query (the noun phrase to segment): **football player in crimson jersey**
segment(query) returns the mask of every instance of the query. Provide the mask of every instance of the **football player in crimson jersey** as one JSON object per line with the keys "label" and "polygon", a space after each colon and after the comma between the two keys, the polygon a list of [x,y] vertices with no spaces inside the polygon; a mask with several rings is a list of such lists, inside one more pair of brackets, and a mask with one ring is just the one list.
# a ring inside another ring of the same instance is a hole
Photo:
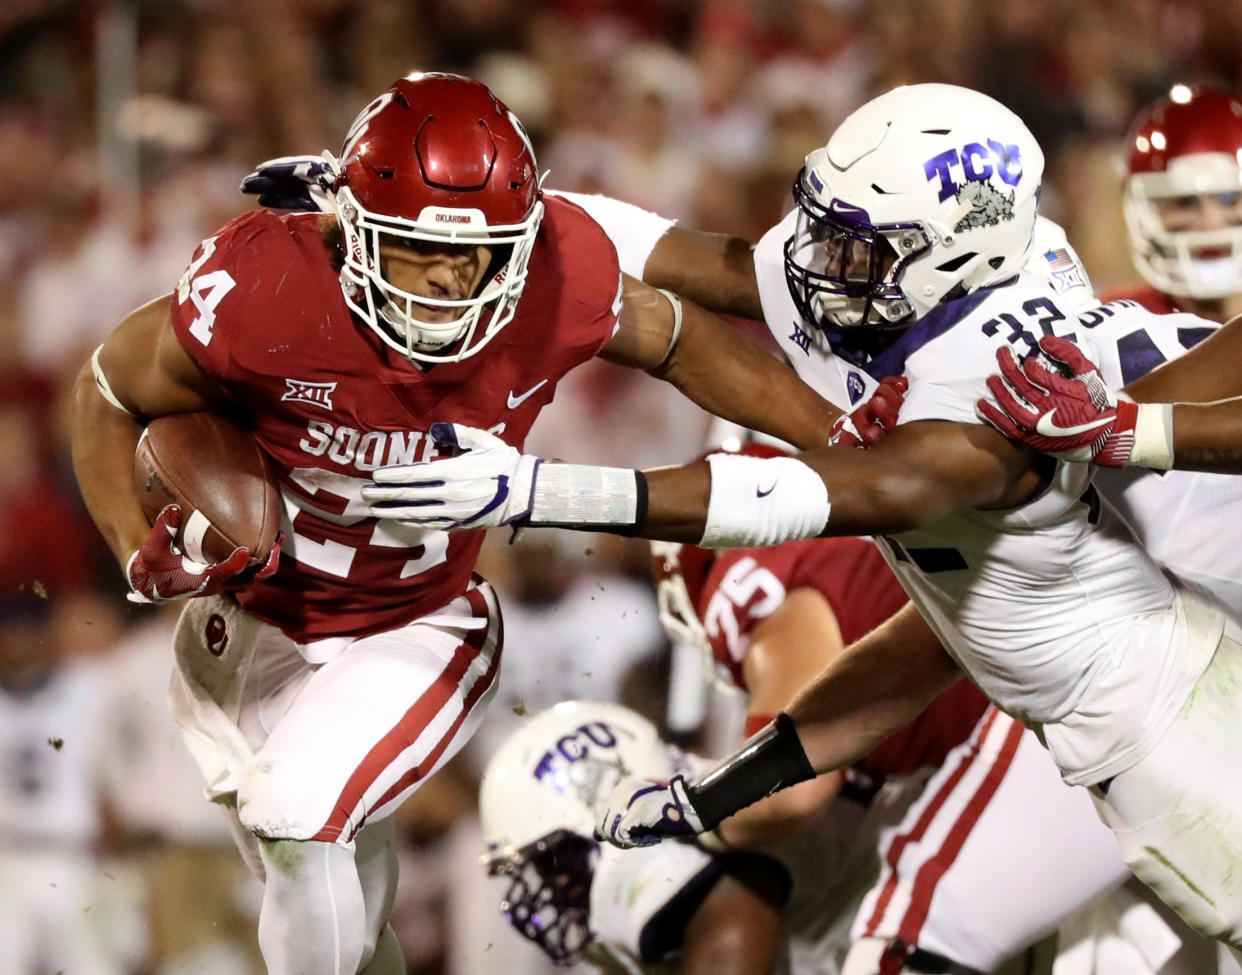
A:
{"label": "football player in crimson jersey", "polygon": [[[428,423],[443,415],[483,427],[518,447],[566,371],[595,355],[666,378],[704,408],[803,445],[823,442],[837,413],[786,368],[716,318],[620,274],[615,250],[598,226],[574,204],[542,195],[532,149],[518,121],[483,85],[457,75],[417,74],[401,80],[361,111],[345,139],[329,215],[249,212],[204,241],[175,291],[130,314],[98,350],[77,383],[74,465],[86,503],[125,570],[136,602],[202,596],[187,604],[176,640],[173,706],[213,797],[233,808],[242,851],[267,880],[258,933],[267,968],[274,973],[403,971],[399,949],[386,925],[396,873],[391,814],[420,781],[449,759],[475,729],[493,689],[501,648],[501,621],[491,588],[472,573],[482,534],[453,535],[377,518],[358,490],[378,469],[436,455]],[[256,573],[240,572],[250,553],[207,565],[189,536],[183,553],[172,542],[181,514],[172,506],[148,527],[132,484],[132,453],[146,420],[195,409],[225,411],[249,426],[279,473],[286,508],[282,548]],[[795,406],[763,420],[773,394]]]}

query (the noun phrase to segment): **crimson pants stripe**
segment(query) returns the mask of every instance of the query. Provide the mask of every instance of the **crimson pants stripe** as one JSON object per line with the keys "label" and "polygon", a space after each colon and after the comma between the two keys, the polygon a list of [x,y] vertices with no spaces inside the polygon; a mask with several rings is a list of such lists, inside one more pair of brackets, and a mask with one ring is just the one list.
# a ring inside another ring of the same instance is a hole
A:
{"label": "crimson pants stripe", "polygon": [[[865,929],[868,934],[874,931],[881,922],[890,903],[897,890],[899,877],[898,866],[903,853],[908,845],[921,839],[955,788],[968,771],[980,752],[976,747],[959,765],[944,782],[939,790],[930,800],[911,830],[894,837],[885,854],[888,876],[884,887]],[[978,734],[978,742],[985,740],[999,712],[992,709]]]}
{"label": "crimson pants stripe", "polygon": [[983,780],[968,802],[964,811],[951,828],[939,852],[923,864],[916,878],[909,908],[900,925],[898,935],[906,944],[916,945],[929,912],[933,895],[939,882],[958,857],[972,831],[999,788],[1013,761],[1025,729],[1020,723],[1014,721],[1006,734],[996,761],[988,770]]}
{"label": "crimson pants stripe", "polygon": [[407,788],[420,781],[432,769],[456,734],[458,730],[477,702],[493,683],[500,661],[500,655],[498,651],[493,657],[487,672],[477,680],[464,700],[462,708],[454,722],[436,746],[418,766],[402,775],[395,784],[383,794],[374,806],[377,810],[385,804],[395,798]]}
{"label": "crimson pants stripe", "polygon": [[[372,748],[347,781],[326,823],[312,839],[334,842],[345,832],[350,815],[379,776],[405,749],[411,746],[452,696],[473,660],[480,654],[490,631],[489,627],[470,632],[454,653],[447,666],[390,730]],[[480,590],[470,590],[465,595],[474,617],[489,617],[487,602]]]}

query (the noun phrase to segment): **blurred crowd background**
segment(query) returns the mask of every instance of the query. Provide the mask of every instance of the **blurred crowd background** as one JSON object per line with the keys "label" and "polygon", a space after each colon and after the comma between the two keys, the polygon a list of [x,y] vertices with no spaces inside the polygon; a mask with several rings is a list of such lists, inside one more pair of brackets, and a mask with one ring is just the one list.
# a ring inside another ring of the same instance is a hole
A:
{"label": "blurred crowd background", "polygon": [[[243,972],[255,967],[255,890],[240,872],[218,812],[200,800],[196,775],[166,717],[169,614],[126,606],[120,576],[76,498],[64,434],[68,386],[90,351],[130,308],[172,289],[199,239],[253,203],[238,193],[240,177],[269,156],[336,149],[353,114],[395,78],[415,69],[459,70],[487,81],[528,126],[551,188],[608,193],[701,228],[758,237],[789,206],[788,189],[801,161],[855,105],[897,83],[935,80],[975,86],[1001,99],[1025,118],[1049,155],[1042,210],[1065,226],[1099,288],[1133,279],[1121,216],[1121,146],[1136,109],[1180,80],[1242,86],[1242,6],[1231,0],[918,0],[5,0],[0,7],[0,597],[0,972],[27,973]],[[509,653],[492,719],[462,761],[418,794],[403,815],[408,860],[398,914],[411,971],[478,973],[539,968],[496,923],[496,898],[476,867],[480,839],[470,810],[481,761],[518,716],[570,696],[624,699],[690,736],[702,712],[696,669],[669,652],[657,625],[642,546],[577,536],[489,548],[486,568],[506,597]],[[594,364],[573,379],[534,434],[532,447],[581,459],[640,465],[691,457],[703,443],[707,420],[640,376]]]}

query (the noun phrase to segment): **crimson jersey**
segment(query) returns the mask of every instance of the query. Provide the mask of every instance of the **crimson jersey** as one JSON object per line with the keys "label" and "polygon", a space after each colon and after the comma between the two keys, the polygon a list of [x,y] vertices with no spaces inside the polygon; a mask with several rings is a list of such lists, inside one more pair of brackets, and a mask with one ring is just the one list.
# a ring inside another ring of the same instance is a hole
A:
{"label": "crimson jersey", "polygon": [[1120,300],[1132,300],[1154,314],[1171,314],[1183,310],[1176,306],[1172,297],[1146,284],[1132,284],[1110,289],[1099,297],[1102,304]]}
{"label": "crimson jersey", "polygon": [[173,328],[184,349],[203,371],[225,389],[252,426],[256,438],[278,469],[285,504],[284,545],[278,573],[238,597],[243,608],[301,642],[382,631],[428,614],[463,592],[469,580],[484,533],[429,531],[368,517],[358,490],[376,468],[435,458],[436,449],[427,432],[432,422],[449,421],[487,429],[520,450],[534,420],[568,370],[594,356],[612,337],[618,323],[620,273],[614,248],[597,224],[571,202],[549,197],[515,316],[477,356],[423,370],[389,347],[348,311],[315,214],[278,217],[263,209],[245,214],[202,243],[171,301]]}
{"label": "crimson jersey", "polygon": [[[695,606],[711,643],[713,655],[737,687],[746,690],[743,666],[754,628],[782,604],[788,592],[806,588],[819,592],[831,607],[846,646],[865,635],[904,606],[908,598],[874,544],[865,539],[844,537],[798,541],[771,548],[722,550],[713,562]],[[939,766],[949,750],[966,740],[988,704],[981,692],[964,678],[938,696],[916,721],[886,739],[856,765],[869,776],[907,775],[924,766]]]}

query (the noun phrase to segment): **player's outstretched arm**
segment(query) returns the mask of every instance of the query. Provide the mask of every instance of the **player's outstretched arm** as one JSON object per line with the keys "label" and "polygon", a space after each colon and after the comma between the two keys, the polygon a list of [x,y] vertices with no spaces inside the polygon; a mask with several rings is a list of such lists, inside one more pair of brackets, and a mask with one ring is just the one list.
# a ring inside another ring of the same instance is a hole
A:
{"label": "player's outstretched arm", "polygon": [[[1132,466],[1242,474],[1242,397],[1204,402],[1204,396],[1233,395],[1238,386],[1234,370],[1220,368],[1217,358],[1214,377],[1202,375],[1202,357],[1187,370],[1173,371],[1220,336],[1219,332],[1182,357],[1153,371],[1116,395],[1107,390],[1096,365],[1071,342],[1051,336],[1042,340],[1039,348],[1055,368],[1049,368],[1034,356],[1019,363],[1008,349],[998,351],[1000,374],[988,380],[991,399],[977,402],[977,414],[1011,439],[1061,459],[1113,467]],[[1193,402],[1162,402],[1161,398],[1177,398],[1182,388],[1199,390]],[[1231,341],[1216,346],[1216,354],[1231,354]],[[1195,377],[1202,380],[1202,386],[1190,386]]]}
{"label": "player's outstretched arm", "polygon": [[754,243],[744,238],[689,229],[676,225],[669,228],[656,244],[647,259],[643,272],[643,281],[653,287],[670,290],[712,312],[762,321],[764,316],[760,302],[754,263]]}
{"label": "player's outstretched arm", "polygon": [[790,703],[789,708],[732,754],[690,782],[677,775],[666,787],[629,778],[619,783],[597,810],[596,834],[617,846],[649,845],[663,838],[712,829],[728,816],[768,796],[859,759],[890,734],[914,720],[933,698],[960,676],[957,666],[910,603],[884,624],[848,648]]}
{"label": "player's outstretched arm", "polygon": [[760,430],[805,449],[827,443],[830,428],[841,412],[799,379],[794,370],[747,338],[742,332],[699,307],[625,275],[623,282],[620,327],[600,356],[617,364],[642,369],[670,383],[706,411],[749,428]]}
{"label": "player's outstretched arm", "polygon": [[1126,386],[1124,391],[1135,401],[1141,403],[1205,403],[1242,396],[1242,316],[1231,320],[1184,354],[1164,363]]}
{"label": "player's outstretched arm", "polygon": [[[743,666],[749,696],[747,728],[755,729],[789,706],[793,698],[845,650],[839,625],[831,605],[819,590],[804,588],[787,593],[779,608],[754,625]],[[741,848],[762,846],[794,832],[836,796],[842,783],[841,773],[827,773],[762,800],[723,821],[719,832],[728,845]]]}
{"label": "player's outstretched arm", "polygon": [[1008,507],[1025,501],[1040,485],[1030,453],[986,426],[925,420],[899,427],[869,451],[834,445],[791,457],[762,458],[716,453],[705,461],[646,471],[552,462],[523,454],[487,432],[457,424],[432,424],[432,438],[458,455],[443,460],[382,468],[361,493],[377,514],[429,528],[447,530],[516,524],[601,531],[716,547],[759,547],[823,535],[893,534],[927,524],[961,507]]}

